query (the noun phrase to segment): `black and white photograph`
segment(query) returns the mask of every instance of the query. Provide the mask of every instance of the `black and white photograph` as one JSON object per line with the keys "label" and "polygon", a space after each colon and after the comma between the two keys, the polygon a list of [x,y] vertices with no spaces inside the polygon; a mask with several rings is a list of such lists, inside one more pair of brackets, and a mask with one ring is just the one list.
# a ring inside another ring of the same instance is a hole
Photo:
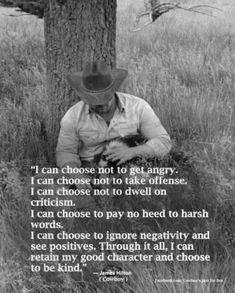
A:
{"label": "black and white photograph", "polygon": [[0,293],[235,293],[235,43],[235,0],[0,0]]}

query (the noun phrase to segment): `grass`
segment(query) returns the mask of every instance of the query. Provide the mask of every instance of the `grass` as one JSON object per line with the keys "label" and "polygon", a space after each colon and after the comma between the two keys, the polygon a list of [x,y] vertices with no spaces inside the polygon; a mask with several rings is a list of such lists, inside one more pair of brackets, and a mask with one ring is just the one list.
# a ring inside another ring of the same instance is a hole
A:
{"label": "grass", "polygon": [[[31,273],[27,259],[30,253],[28,236],[30,231],[28,183],[30,165],[37,164],[43,165],[53,158],[54,152],[48,145],[48,139],[45,134],[45,127],[50,116],[45,88],[45,64],[43,30],[43,21],[30,16],[12,18],[5,16],[9,10],[1,8],[0,31],[0,124],[0,158],[2,162],[0,166],[1,191],[0,196],[1,207],[0,228],[0,291],[5,293],[46,292],[139,292],[150,292],[232,293],[234,289],[234,193],[234,137],[235,55],[234,46],[235,35],[233,15],[235,7],[231,1],[210,1],[210,3],[224,10],[216,13],[217,17],[213,18],[177,10],[163,16],[153,24],[136,33],[131,30],[135,15],[142,5],[141,0],[134,6],[128,1],[118,3],[117,62],[120,67],[128,68],[130,75],[121,89],[146,99],[153,107],[174,141],[176,148],[183,151],[189,155],[200,180],[194,185],[197,195],[196,199],[191,197],[184,198],[180,191],[175,193],[177,198],[171,197],[167,207],[179,208],[184,206],[207,207],[212,215],[208,222],[176,222],[160,223],[163,230],[172,225],[176,229],[183,226],[186,230],[210,228],[211,234],[211,251],[215,257],[210,264],[198,263],[180,263],[174,262],[172,266],[161,263],[141,264],[136,265],[129,263],[123,264],[124,268],[133,271],[133,279],[123,288],[101,283],[96,288],[92,282],[83,287],[67,275],[61,276],[49,283],[46,276]],[[186,283],[156,283],[153,278],[220,278],[225,280],[223,284],[206,283],[206,285]],[[124,223],[116,229],[126,231],[130,224],[143,225],[143,223]],[[105,229],[105,223],[92,223],[94,230]],[[160,203],[154,203],[152,208],[157,208]],[[81,222],[76,228],[83,229]],[[134,204],[129,202],[130,208]]]}

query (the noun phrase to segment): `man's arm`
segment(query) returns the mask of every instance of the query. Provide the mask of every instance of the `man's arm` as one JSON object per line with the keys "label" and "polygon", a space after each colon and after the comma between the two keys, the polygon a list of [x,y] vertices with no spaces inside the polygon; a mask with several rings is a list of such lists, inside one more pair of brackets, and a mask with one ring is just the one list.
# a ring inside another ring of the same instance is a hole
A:
{"label": "man's arm", "polygon": [[137,146],[134,150],[137,156],[155,156],[162,157],[168,154],[172,146],[170,138],[167,132],[161,123],[159,119],[153,110],[146,101],[143,106],[142,112],[140,115],[140,133],[149,140],[143,145]]}
{"label": "man's arm", "polygon": [[[71,168],[76,168],[81,167],[81,163],[78,153],[77,155],[78,149],[81,144],[80,140],[75,128],[76,124],[75,118],[72,113],[68,111],[65,115],[61,121],[61,126],[57,145],[56,150],[56,162],[58,167],[61,168],[68,166]],[[71,172],[67,173],[63,173],[70,178],[77,179],[82,179],[86,178],[90,179],[89,175],[81,174],[76,172],[72,173]],[[92,189],[90,183],[83,183],[75,186],[76,188],[83,189]]]}
{"label": "man's arm", "polygon": [[71,112],[67,112],[61,121],[61,126],[56,149],[56,162],[58,167],[61,168],[68,165],[68,166],[73,167],[77,167],[81,166],[81,163],[79,157],[77,153],[78,151],[78,147],[80,143],[79,138],[76,132],[75,127],[75,120]]}

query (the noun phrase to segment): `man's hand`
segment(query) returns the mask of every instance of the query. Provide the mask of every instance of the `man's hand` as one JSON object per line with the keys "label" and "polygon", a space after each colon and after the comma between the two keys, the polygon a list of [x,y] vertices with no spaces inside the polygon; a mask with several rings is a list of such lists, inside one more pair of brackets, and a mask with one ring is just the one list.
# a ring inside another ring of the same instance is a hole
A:
{"label": "man's hand", "polygon": [[130,148],[126,146],[116,146],[118,147],[114,147],[104,152],[104,156],[105,155],[107,160],[116,161],[118,161],[117,165],[119,165],[125,163],[125,162],[130,160],[136,156],[135,147]]}

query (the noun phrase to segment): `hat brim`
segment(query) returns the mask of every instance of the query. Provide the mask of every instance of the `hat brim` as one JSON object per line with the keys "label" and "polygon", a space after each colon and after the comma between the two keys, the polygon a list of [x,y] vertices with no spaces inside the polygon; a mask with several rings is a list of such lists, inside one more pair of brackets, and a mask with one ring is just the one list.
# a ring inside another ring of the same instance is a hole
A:
{"label": "hat brim", "polygon": [[74,88],[81,99],[82,100],[90,105],[100,105],[105,104],[111,100],[113,96],[118,90],[121,85],[127,76],[128,72],[127,70],[121,69],[112,69],[111,72],[113,79],[113,81],[111,85],[107,88],[103,90],[97,91],[91,91],[84,87],[83,85],[82,78],[83,74],[82,72],[78,72],[71,74],[68,75],[68,81],[70,85]]}

